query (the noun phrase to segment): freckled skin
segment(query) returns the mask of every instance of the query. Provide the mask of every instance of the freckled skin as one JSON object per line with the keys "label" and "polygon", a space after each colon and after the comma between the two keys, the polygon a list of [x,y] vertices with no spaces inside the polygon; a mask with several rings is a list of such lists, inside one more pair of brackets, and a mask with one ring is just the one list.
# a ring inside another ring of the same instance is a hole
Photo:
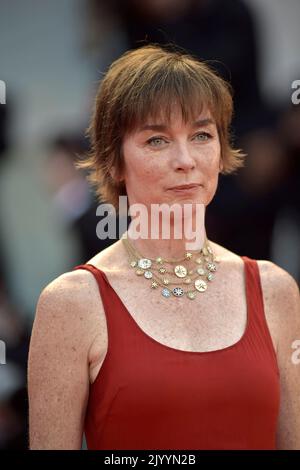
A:
{"label": "freckled skin", "polygon": [[[185,183],[200,182],[203,186],[196,195],[184,197],[184,202],[199,202],[208,205],[214,196],[217,187],[221,161],[220,154],[220,143],[215,123],[194,129],[190,125],[183,122],[178,110],[171,117],[171,125],[168,132],[161,132],[149,130],[140,133],[136,131],[123,140],[123,150],[125,165],[124,179],[130,204],[141,203],[148,205],[152,203],[172,203],[182,201],[183,195],[177,196],[167,191],[168,188]],[[199,118],[211,117],[210,112],[204,108]],[[158,135],[162,139],[151,144],[147,140]],[[210,134],[208,138],[200,133],[206,132]]]}
{"label": "freckled skin", "polygon": [[[97,283],[90,272],[78,270],[61,275],[45,288],[39,299],[30,347],[28,377],[30,416],[30,445],[32,449],[80,449],[90,385],[101,371],[108,345],[106,319]],[[205,296],[190,303],[186,298],[189,312],[179,310],[175,304],[165,304],[162,298],[148,297],[148,286],[128,268],[128,261],[121,242],[118,241],[87,262],[103,270],[117,293],[136,321],[147,334],[162,343],[177,349],[205,351],[224,348],[237,342],[244,332],[246,320],[246,303],[242,261],[239,256],[210,241],[215,254],[221,259],[217,277]],[[130,204],[141,202],[149,206],[153,203],[198,202],[208,206],[217,189],[219,171],[222,167],[219,140],[214,123],[202,129],[192,129],[181,121],[180,115],[174,113],[169,132],[148,131],[142,135],[135,133],[125,138],[123,144],[125,167],[124,177]],[[300,339],[300,321],[299,290],[294,279],[285,271],[269,261],[259,260],[258,264],[260,272],[266,318],[277,355],[281,386],[281,404],[277,440],[279,449],[300,449],[300,365],[293,364],[291,360],[293,340]],[[168,191],[168,187],[197,181],[203,185],[199,190],[187,195]],[[160,254],[163,246],[166,254],[173,246],[157,244]],[[154,136],[159,136],[154,145],[145,142]],[[203,110],[202,116],[209,117],[208,110]],[[182,246],[175,244],[175,253]],[[151,252],[156,245],[151,241]],[[147,297],[149,302],[140,302]],[[210,139],[203,132],[211,134]]]}
{"label": "freckled skin", "polygon": [[[145,124],[156,125],[166,124],[166,129],[148,129],[144,130],[136,129],[130,134],[124,136],[122,148],[124,161],[124,172],[123,176],[130,205],[141,203],[148,211],[148,233],[150,237],[152,220],[150,214],[152,204],[179,205],[184,213],[184,204],[190,204],[192,208],[190,224],[194,233],[205,234],[204,220],[197,211],[196,204],[202,204],[203,212],[214,196],[217,188],[219,174],[222,169],[221,150],[216,124],[209,110],[204,106],[202,112],[196,117],[194,122],[184,123],[179,109],[174,107],[169,124],[162,122],[161,118],[151,119]],[[136,239],[136,248],[146,256],[150,256],[149,252],[154,256],[158,255],[167,258],[178,257],[178,253],[184,252],[189,241],[186,237],[186,233],[182,233],[181,239],[163,240],[151,240],[151,247],[146,240]],[[192,183],[196,183],[200,185],[195,191],[188,193],[170,191],[171,187]],[[182,219],[182,223],[189,223],[185,214]],[[172,227],[173,219],[171,215],[170,219]]]}

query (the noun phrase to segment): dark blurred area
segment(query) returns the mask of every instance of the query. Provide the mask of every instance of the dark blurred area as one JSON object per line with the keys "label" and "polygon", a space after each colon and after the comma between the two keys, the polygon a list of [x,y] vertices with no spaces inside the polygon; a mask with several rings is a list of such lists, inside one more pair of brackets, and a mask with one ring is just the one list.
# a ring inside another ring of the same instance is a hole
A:
{"label": "dark blurred area", "polygon": [[[245,3],[239,0],[179,0],[143,0],[113,0],[110,4],[121,25],[126,33],[129,49],[136,48],[146,43],[153,42],[166,46],[174,44],[182,48],[202,60],[208,61],[212,67],[231,83],[235,97],[235,112],[234,129],[239,134],[248,132],[269,122],[271,118],[271,114],[264,103],[258,86],[258,48],[255,33],[255,27],[253,18]],[[92,6],[97,13],[97,5],[107,2],[92,1]]]}
{"label": "dark blurred area", "polygon": [[7,362],[0,361],[1,365],[0,378],[1,376],[0,389],[0,449],[24,449],[28,448],[27,437],[27,414],[28,404],[26,384],[26,374],[30,332],[28,327],[24,323],[19,312],[7,295],[4,284],[0,288],[0,322],[1,340],[6,344],[5,359]]}
{"label": "dark blurred area", "polygon": [[[84,136],[90,115],[97,83],[109,64],[126,50],[154,42],[172,49],[174,45],[207,62],[233,85],[235,112],[231,133],[234,143],[248,154],[245,167],[235,175],[221,177],[217,193],[206,214],[208,236],[214,241],[241,255],[274,261],[300,281],[300,106],[291,102],[291,81],[300,78],[300,58],[296,69],[289,69],[290,83],[283,86],[282,96],[272,100],[267,97],[261,83],[262,49],[272,52],[273,43],[263,40],[270,3],[264,1],[264,15],[258,20],[257,2],[234,0],[83,0],[76,2],[46,2],[42,6],[17,7],[8,1],[1,7],[0,24],[0,52],[3,56],[0,77],[14,94],[14,105],[9,98],[6,105],[0,105],[0,340],[6,345],[5,362],[0,360],[0,449],[28,449],[28,402],[26,388],[26,372],[29,341],[38,296],[43,287],[60,274],[87,260],[116,240],[98,240],[95,227],[101,218],[95,213],[99,203],[87,182],[85,173],[75,169],[74,160],[89,151],[89,143]],[[296,1],[288,0],[290,11],[299,12]],[[273,54],[287,68],[286,56]],[[18,46],[8,52],[7,44],[11,42]],[[271,29],[274,40],[278,32]],[[285,29],[286,36],[293,33]]]}
{"label": "dark blurred area", "polygon": [[[27,439],[27,402],[26,375],[30,331],[29,326],[24,321],[18,307],[10,296],[7,287],[5,277],[5,271],[3,270],[5,255],[2,249],[1,237],[0,239],[0,338],[1,342],[0,373],[0,449],[24,449],[28,448]],[[8,125],[9,127],[9,108],[5,105],[0,105],[0,172],[9,147]]]}

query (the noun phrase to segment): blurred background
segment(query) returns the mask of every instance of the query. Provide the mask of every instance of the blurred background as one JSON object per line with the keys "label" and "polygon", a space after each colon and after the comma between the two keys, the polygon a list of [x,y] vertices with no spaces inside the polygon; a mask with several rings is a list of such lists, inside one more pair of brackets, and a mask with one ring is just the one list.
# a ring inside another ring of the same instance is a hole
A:
{"label": "blurred background", "polygon": [[163,44],[173,42],[202,59],[208,60],[234,87],[235,113],[233,128],[234,142],[248,153],[247,164],[237,175],[221,177],[217,195],[207,211],[208,237],[237,253],[257,259],[271,259],[300,281],[300,106],[292,103],[292,82],[300,79],[300,0],[138,0],[0,0],[0,79],[6,83],[6,104],[0,104],[0,336],[2,356],[0,363],[0,449],[28,449],[26,374],[28,347],[37,300],[42,289],[57,276],[86,261],[110,242],[97,239],[95,229],[97,223],[95,195],[87,185],[84,174],[74,170],[74,157],[90,148],[84,136],[99,80],[111,62],[125,51],[152,42]]}

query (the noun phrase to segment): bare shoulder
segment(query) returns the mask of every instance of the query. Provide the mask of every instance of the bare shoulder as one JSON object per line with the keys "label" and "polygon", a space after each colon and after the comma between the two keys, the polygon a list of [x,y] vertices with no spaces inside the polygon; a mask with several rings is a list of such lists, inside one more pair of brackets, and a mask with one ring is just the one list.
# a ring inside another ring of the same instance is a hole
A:
{"label": "bare shoulder", "polygon": [[[271,302],[272,301],[279,304],[285,303],[288,301],[295,304],[299,301],[299,288],[296,281],[288,272],[271,261],[265,260],[257,260],[264,297],[267,302]],[[233,252],[215,243],[210,243],[215,251],[217,257],[218,257],[222,260],[230,261],[232,266],[233,265],[241,264],[242,261],[240,256]]]}
{"label": "bare shoulder", "polygon": [[299,380],[300,376],[297,366],[299,362],[300,315],[300,303],[299,288],[296,281],[288,272],[272,262],[263,260],[258,261],[265,304],[266,314],[273,318],[276,323],[277,349],[277,361],[280,374],[280,405],[276,437],[277,449],[282,450],[289,450],[299,449],[300,437],[300,404],[298,391],[300,384]]}
{"label": "bare shoulder", "polygon": [[95,322],[102,304],[98,288],[96,281],[91,273],[85,270],[76,270],[61,274],[46,286],[41,293],[38,300],[32,334],[32,344],[36,344],[35,337],[43,337],[49,341],[52,339],[56,342],[60,340],[67,344],[68,342],[80,345],[81,351],[87,351],[93,341],[95,334]]}
{"label": "bare shoulder", "polygon": [[56,306],[57,312],[59,312],[63,309],[62,313],[66,316],[66,307],[70,308],[69,314],[75,317],[83,306],[84,305],[86,310],[91,302],[86,303],[87,300],[92,300],[96,290],[96,283],[94,277],[87,271],[82,269],[68,272],[62,274],[49,283],[43,290],[39,296],[38,303],[39,310],[44,307]]}
{"label": "bare shoulder", "polygon": [[274,306],[278,305],[279,306],[285,305],[286,307],[290,306],[299,307],[299,288],[295,279],[285,270],[271,261],[265,260],[257,260],[259,268],[260,275],[263,293],[267,302],[272,302]]}
{"label": "bare shoulder", "polygon": [[300,303],[299,288],[297,282],[288,272],[271,261],[263,260],[257,260],[259,268],[265,310],[266,316],[269,321],[273,325],[276,332],[278,351],[283,351],[282,345],[286,344],[290,345],[294,336],[300,334]]}
{"label": "bare shoulder", "polygon": [[89,350],[95,334],[94,312],[93,308],[95,288],[91,274],[80,269],[61,275],[48,284],[43,290],[38,299],[35,318],[31,336],[28,363],[28,384],[29,406],[30,436],[30,446],[34,449],[80,449],[83,429],[83,423],[89,390],[89,375],[88,364]]}

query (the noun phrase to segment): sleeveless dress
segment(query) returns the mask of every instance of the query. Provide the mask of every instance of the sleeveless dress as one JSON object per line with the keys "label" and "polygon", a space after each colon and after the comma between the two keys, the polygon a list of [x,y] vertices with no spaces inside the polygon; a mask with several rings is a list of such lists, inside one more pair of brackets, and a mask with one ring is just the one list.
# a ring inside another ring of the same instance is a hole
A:
{"label": "sleeveless dress", "polygon": [[220,449],[276,449],[276,431],[279,408],[279,373],[275,351],[265,317],[261,284],[257,261],[243,255],[247,304],[247,325],[242,337],[234,344],[222,349],[203,352],[183,351],[162,344],[151,337],[140,328],[110,284],[104,272],[90,264],[79,265],[74,268],[89,270],[97,281],[106,316],[108,336],[108,348],[106,356],[95,381],[91,384],[86,412],[84,428],[88,450],[165,449],[207,450]]}

